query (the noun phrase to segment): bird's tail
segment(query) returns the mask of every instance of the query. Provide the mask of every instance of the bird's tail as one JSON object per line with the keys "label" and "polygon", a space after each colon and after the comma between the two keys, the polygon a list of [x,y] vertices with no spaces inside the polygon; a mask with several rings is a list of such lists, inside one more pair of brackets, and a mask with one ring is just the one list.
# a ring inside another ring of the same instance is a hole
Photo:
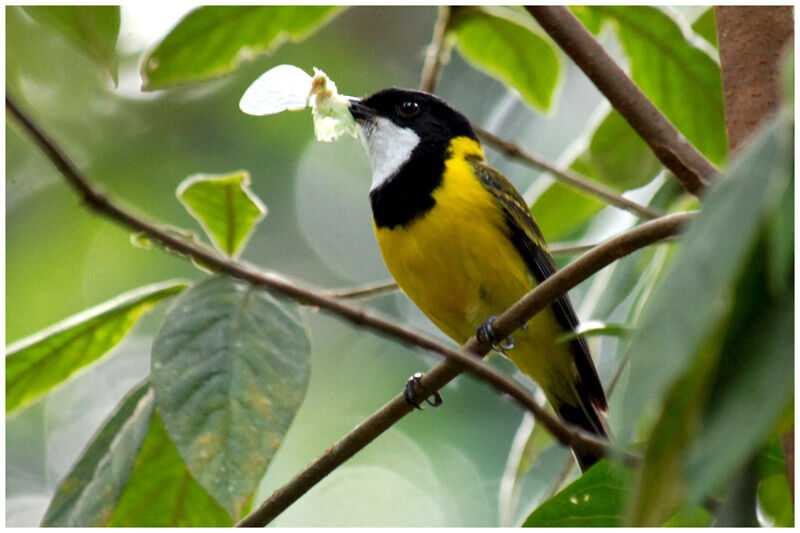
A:
{"label": "bird's tail", "polygon": [[[603,410],[597,406],[585,395],[577,392],[578,405],[572,405],[563,401],[551,402],[554,406],[559,417],[565,422],[578,427],[589,433],[608,439],[610,434]],[[574,446],[572,451],[583,473],[603,457],[590,450],[583,450],[578,446]]]}

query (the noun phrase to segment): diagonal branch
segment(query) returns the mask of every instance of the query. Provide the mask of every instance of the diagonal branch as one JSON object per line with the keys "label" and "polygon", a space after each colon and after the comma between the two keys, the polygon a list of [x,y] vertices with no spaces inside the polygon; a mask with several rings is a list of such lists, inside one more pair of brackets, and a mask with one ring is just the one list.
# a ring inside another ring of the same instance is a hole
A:
{"label": "diagonal branch", "polygon": [[663,164],[674,173],[687,190],[697,195],[720,173],[675,127],[656,107],[605,51],[599,43],[566,7],[548,6],[525,6],[530,13],[553,39],[573,60],[650,147]]}
{"label": "diagonal branch", "polygon": [[653,219],[663,216],[662,212],[647,206],[644,206],[626,198],[610,188],[586,178],[573,171],[559,169],[546,161],[523,150],[519,145],[503,139],[482,128],[473,125],[473,130],[488,144],[503,152],[509,157],[548,172],[555,178],[562,182],[603,200],[614,206],[628,211],[640,217],[648,219]]}

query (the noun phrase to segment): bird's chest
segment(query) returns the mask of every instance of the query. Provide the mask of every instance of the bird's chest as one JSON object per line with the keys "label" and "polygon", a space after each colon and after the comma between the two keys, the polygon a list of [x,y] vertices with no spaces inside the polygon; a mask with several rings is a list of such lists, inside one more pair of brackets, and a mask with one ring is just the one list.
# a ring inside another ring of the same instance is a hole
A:
{"label": "bird's chest", "polygon": [[376,234],[386,265],[401,288],[433,322],[457,341],[463,342],[488,315],[501,312],[532,286],[527,269],[508,238],[502,212],[491,196],[469,172],[468,163],[463,165],[449,164],[440,187],[433,191],[434,207],[405,225],[389,228],[376,226]]}

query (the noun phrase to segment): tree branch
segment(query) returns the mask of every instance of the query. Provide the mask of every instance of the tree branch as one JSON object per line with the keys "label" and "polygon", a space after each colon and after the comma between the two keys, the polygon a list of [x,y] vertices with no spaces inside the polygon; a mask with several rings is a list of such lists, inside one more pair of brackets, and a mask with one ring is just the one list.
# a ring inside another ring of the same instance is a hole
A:
{"label": "tree branch", "polygon": [[773,115],[781,104],[781,54],[793,35],[793,6],[741,6],[715,6],[714,11],[717,24],[722,84],[725,103],[725,117],[729,146],[732,153],[738,152],[746,140],[762,121]]}
{"label": "tree branch", "polygon": [[613,60],[591,34],[566,7],[546,6],[525,6],[530,13],[553,39],[571,58],[650,147],[663,164],[674,173],[687,190],[697,195],[720,173],[668,120]]}
{"label": "tree branch", "polygon": [[517,144],[507,141],[478,126],[473,125],[473,130],[488,144],[501,151],[509,157],[520,161],[542,170],[549,172],[555,178],[571,186],[603,200],[610,204],[647,219],[653,219],[663,216],[663,213],[655,209],[639,204],[620,195],[615,190],[588,179],[573,171],[559,169],[544,160],[525,151]]}
{"label": "tree branch", "polygon": [[453,7],[448,6],[439,6],[439,13],[435,24],[432,41],[427,47],[424,65],[422,70],[420,90],[431,93],[434,92],[440,70],[443,65],[443,60],[446,35],[450,24]]}

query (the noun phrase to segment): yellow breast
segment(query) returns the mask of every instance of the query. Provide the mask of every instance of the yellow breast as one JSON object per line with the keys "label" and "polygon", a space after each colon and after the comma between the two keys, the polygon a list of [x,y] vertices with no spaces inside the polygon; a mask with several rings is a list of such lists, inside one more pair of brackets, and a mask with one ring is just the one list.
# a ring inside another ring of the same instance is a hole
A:
{"label": "yellow breast", "polygon": [[460,137],[452,142],[441,185],[433,193],[436,205],[419,218],[404,226],[376,228],[376,234],[387,267],[402,289],[433,322],[460,344],[475,333],[475,328],[489,315],[501,312],[532,287],[533,282],[524,263],[506,234],[506,227],[502,211],[491,195],[476,178],[467,157],[484,157],[480,145],[471,139]]}

